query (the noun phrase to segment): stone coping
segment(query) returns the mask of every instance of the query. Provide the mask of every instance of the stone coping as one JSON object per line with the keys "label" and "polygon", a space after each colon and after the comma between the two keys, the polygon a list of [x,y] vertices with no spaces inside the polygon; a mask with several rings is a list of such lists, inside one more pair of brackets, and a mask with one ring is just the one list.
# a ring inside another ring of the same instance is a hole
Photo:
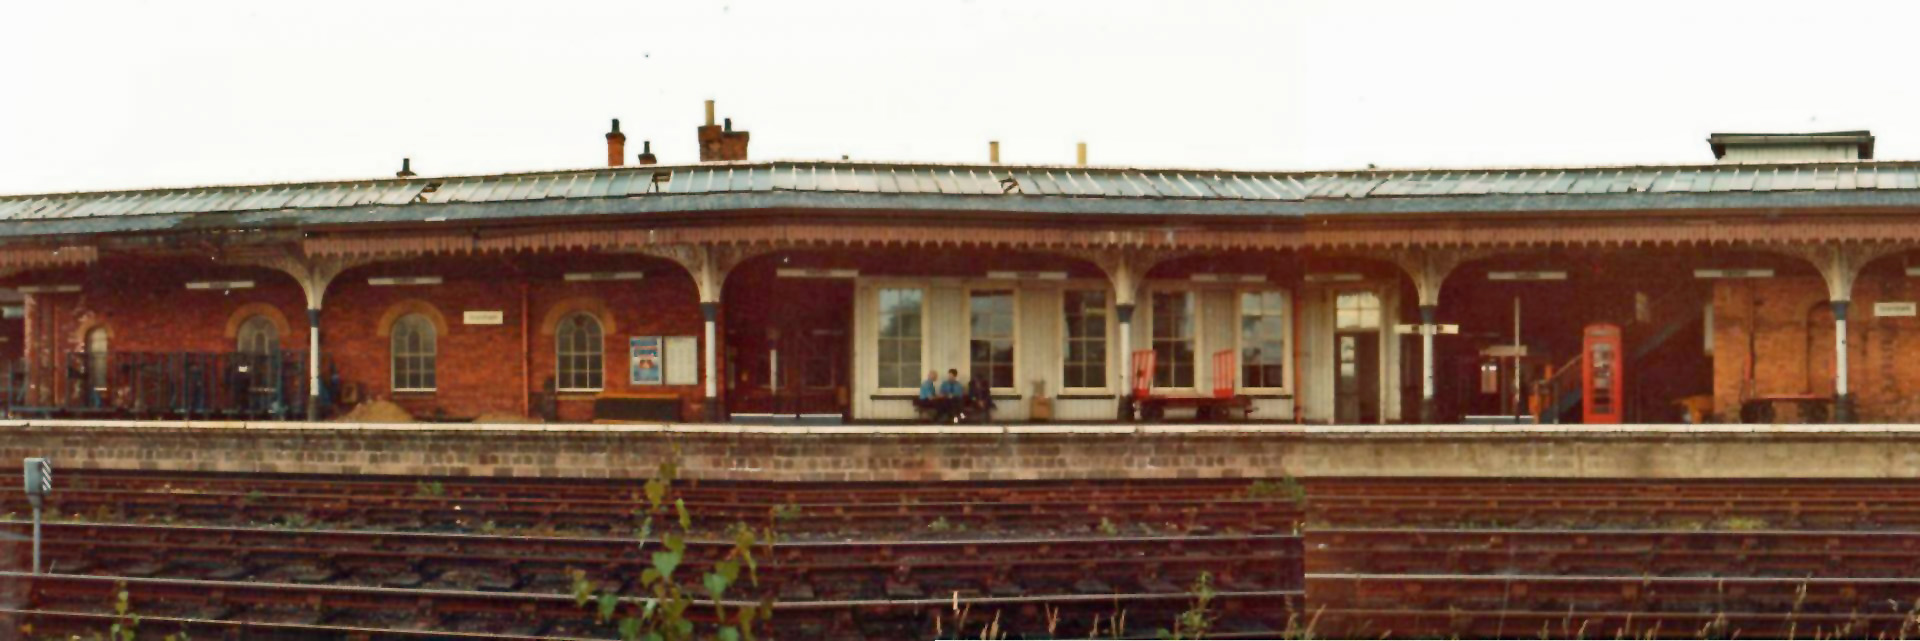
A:
{"label": "stone coping", "polygon": [[638,424],[544,423],[367,423],[270,421],[18,420],[0,420],[0,428],[153,428],[193,430],[483,432],[749,434],[782,435],[892,435],[903,436],[950,435],[1156,434],[1213,435],[1279,434],[1299,436],[1417,438],[1484,435],[1580,435],[1630,437],[1635,435],[1860,434],[1920,434],[1920,424],[1762,424],[1528,425],[1463,425],[1123,424],[929,425],[869,425],[801,426],[683,423]]}

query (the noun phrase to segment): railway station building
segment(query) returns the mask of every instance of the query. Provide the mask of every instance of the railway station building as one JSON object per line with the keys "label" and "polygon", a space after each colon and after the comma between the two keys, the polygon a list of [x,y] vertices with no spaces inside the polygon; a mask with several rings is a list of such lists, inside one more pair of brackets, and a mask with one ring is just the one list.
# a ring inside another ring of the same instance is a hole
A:
{"label": "railway station building", "polygon": [[994,422],[1089,422],[1154,419],[1361,424],[1504,420],[1564,422],[1909,421],[1920,417],[1920,296],[1920,163],[1875,161],[1870,133],[1715,134],[1701,165],[1269,172],[1179,168],[1056,166],[750,160],[748,133],[714,121],[710,106],[697,164],[669,166],[629,155],[615,121],[604,168],[481,176],[400,176],[359,181],[0,196],[0,285],[12,292],[0,341],[7,409],[16,416],[328,419],[368,400],[390,400],[421,420],[915,421],[918,391],[929,370],[984,382],[995,398]]}

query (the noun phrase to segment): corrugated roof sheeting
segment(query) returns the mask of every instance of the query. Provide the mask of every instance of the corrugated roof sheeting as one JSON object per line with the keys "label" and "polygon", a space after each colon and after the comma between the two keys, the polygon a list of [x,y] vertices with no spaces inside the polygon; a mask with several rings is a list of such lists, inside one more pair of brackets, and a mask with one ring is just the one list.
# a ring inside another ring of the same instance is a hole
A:
{"label": "corrugated roof sheeting", "polygon": [[839,162],[776,162],[770,163],[620,168],[537,174],[389,180],[0,197],[0,222],[100,219],[125,216],[351,208],[355,207],[641,197],[656,194],[674,195],[797,191],[860,194],[1261,201],[1347,200],[1531,195],[1682,194],[1803,191],[1920,190],[1920,167],[1911,162],[1804,165],[1723,165],[1684,167],[1280,173],[1056,167],[894,165]]}

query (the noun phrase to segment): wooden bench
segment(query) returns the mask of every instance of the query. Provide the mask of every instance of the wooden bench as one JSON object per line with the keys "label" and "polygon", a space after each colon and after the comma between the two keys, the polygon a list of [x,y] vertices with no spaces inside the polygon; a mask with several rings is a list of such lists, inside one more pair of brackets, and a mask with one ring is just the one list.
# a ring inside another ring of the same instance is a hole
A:
{"label": "wooden bench", "polygon": [[1132,398],[1142,420],[1162,420],[1168,408],[1194,408],[1196,420],[1225,420],[1237,411],[1242,420],[1249,418],[1254,409],[1253,398],[1236,393],[1238,370],[1235,355],[1232,350],[1223,350],[1213,354],[1213,388],[1211,396],[1154,394],[1153,373],[1158,359],[1153,350],[1139,350],[1132,355],[1133,372],[1135,372]]}
{"label": "wooden bench", "polygon": [[672,423],[682,421],[682,405],[680,394],[661,392],[639,392],[635,393],[603,393],[593,398],[593,418],[595,423],[658,422]]}
{"label": "wooden bench", "polygon": [[1778,408],[1782,406],[1795,407],[1797,416],[1793,417],[1800,423],[1813,424],[1828,422],[1833,413],[1834,401],[1832,397],[1816,395],[1764,395],[1748,398],[1743,402],[1740,411],[1741,422],[1751,424],[1768,424],[1778,422],[1781,417]]}

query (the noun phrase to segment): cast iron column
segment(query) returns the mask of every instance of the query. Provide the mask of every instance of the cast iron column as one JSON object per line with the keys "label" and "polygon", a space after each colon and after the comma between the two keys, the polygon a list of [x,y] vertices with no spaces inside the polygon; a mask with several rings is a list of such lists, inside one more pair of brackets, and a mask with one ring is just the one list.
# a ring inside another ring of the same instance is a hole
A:
{"label": "cast iron column", "polygon": [[1420,305],[1419,310],[1421,321],[1422,362],[1423,372],[1421,387],[1420,419],[1423,424],[1433,424],[1435,420],[1435,409],[1434,405],[1435,389],[1434,338],[1436,327],[1437,305]]}
{"label": "cast iron column", "polygon": [[1835,366],[1835,393],[1833,421],[1837,423],[1850,423],[1853,419],[1852,402],[1848,382],[1848,359],[1847,332],[1849,300],[1836,300],[1831,303],[1835,319],[1835,332],[1836,357]]}
{"label": "cast iron column", "polygon": [[719,307],[719,302],[702,302],[700,306],[704,319],[705,341],[704,346],[704,367],[705,371],[704,390],[707,421],[717,423],[721,421],[721,412],[717,402],[717,378],[716,371],[717,357],[716,324]]}
{"label": "cast iron column", "polygon": [[1121,388],[1117,393],[1122,400],[1119,405],[1121,413],[1120,420],[1127,421],[1133,420],[1134,413],[1132,393],[1134,385],[1133,358],[1130,344],[1131,336],[1131,321],[1136,305],[1132,303],[1116,304],[1116,311],[1118,322],[1118,342],[1122,371]]}
{"label": "cast iron column", "polygon": [[309,421],[320,420],[321,380],[320,322],[321,309],[311,308],[306,311],[309,324],[309,391],[305,418]]}

